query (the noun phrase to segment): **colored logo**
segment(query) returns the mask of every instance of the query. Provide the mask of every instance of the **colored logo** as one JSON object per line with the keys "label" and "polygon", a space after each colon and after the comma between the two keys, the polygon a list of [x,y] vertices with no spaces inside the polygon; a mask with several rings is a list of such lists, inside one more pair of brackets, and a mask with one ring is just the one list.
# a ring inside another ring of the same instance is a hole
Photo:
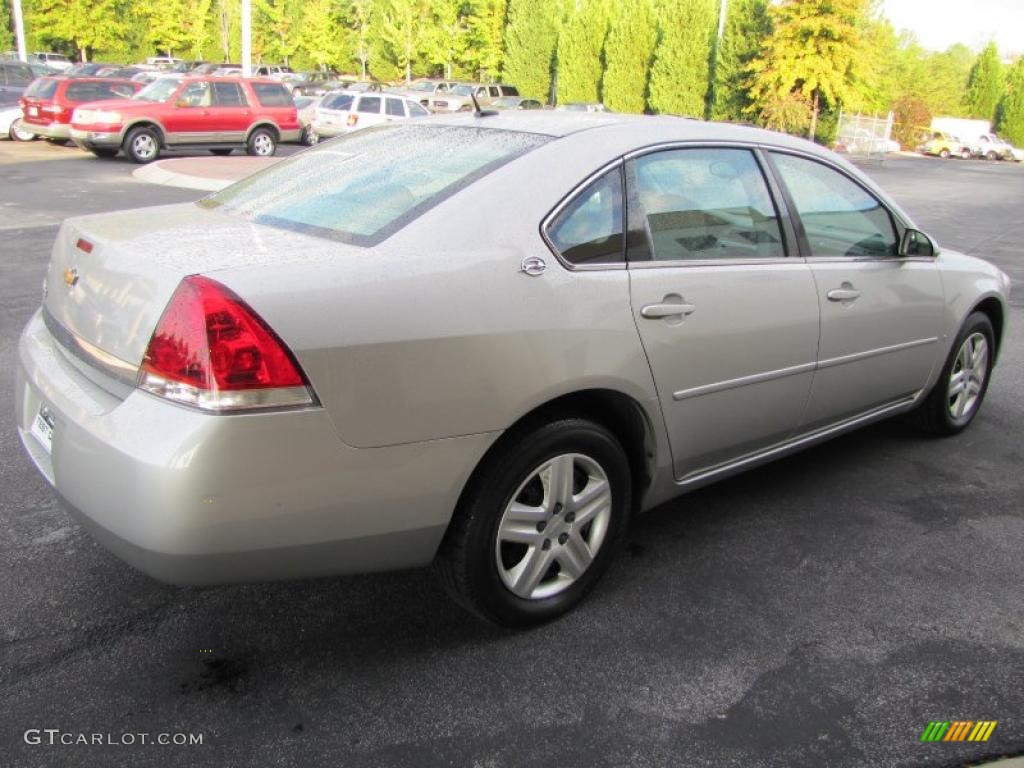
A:
{"label": "colored logo", "polygon": [[65,283],[68,288],[73,287],[79,281],[79,275],[77,270],[73,268],[68,268],[64,270],[63,278]]}
{"label": "colored logo", "polygon": [[921,735],[920,740],[924,742],[951,741],[966,741],[983,742],[988,740],[997,725],[997,721],[931,721]]}

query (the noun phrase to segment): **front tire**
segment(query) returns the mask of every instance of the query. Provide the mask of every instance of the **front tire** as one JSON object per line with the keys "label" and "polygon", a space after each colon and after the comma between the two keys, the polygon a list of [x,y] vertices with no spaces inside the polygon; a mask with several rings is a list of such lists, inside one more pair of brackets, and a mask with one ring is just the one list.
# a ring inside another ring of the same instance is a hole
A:
{"label": "front tire", "polygon": [[21,141],[25,142],[34,140],[38,137],[29,130],[25,128],[21,118],[16,118],[11,124],[9,131],[9,138],[13,141]]}
{"label": "front tire", "polygon": [[314,126],[310,124],[303,129],[300,141],[305,146],[313,146],[319,143],[320,138]]}
{"label": "front tire", "polygon": [[949,159],[950,155],[950,151],[948,149],[944,148],[939,152],[939,157],[943,159]]}
{"label": "front tire", "polygon": [[246,149],[248,155],[253,156],[268,157],[272,156],[276,153],[277,141],[275,134],[270,128],[258,128],[252,132],[247,142]]}
{"label": "front tire", "polygon": [[146,164],[157,159],[160,152],[159,137],[153,129],[146,127],[139,127],[132,130],[125,139],[123,147],[126,155],[134,162],[138,164]]}
{"label": "front tire", "polygon": [[955,341],[935,387],[911,415],[917,426],[927,433],[943,436],[954,435],[964,430],[973,420],[981,406],[988,388],[995,349],[995,339],[993,327],[987,315],[981,312],[974,312],[966,319]]}
{"label": "front tire", "polygon": [[602,425],[582,418],[567,418],[509,434],[477,470],[457,509],[437,557],[436,568],[445,587],[458,603],[482,618],[505,626],[522,627],[543,623],[564,614],[584,598],[609,565],[628,520],[632,495],[629,462],[616,437]]}

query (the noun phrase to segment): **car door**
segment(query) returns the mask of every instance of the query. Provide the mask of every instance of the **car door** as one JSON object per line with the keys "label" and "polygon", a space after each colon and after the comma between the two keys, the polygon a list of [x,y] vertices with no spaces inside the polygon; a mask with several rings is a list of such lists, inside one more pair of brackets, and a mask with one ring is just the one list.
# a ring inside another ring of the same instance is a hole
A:
{"label": "car door", "polygon": [[789,197],[800,242],[815,279],[821,318],[821,337],[812,393],[801,430],[812,429],[911,398],[924,387],[943,350],[942,323],[944,296],[940,275],[932,257],[898,257],[899,230],[896,217],[872,192],[844,170],[818,158],[780,151],[771,153],[772,163]]}
{"label": "car door", "polygon": [[170,108],[162,113],[168,144],[182,144],[201,143],[210,140],[209,118],[212,101],[211,89],[208,80],[186,82],[170,102]]}
{"label": "car door", "polygon": [[786,216],[774,198],[759,156],[752,148],[722,147],[661,148],[632,158],[627,161],[628,206],[630,222],[630,292],[635,321],[653,373],[668,432],[676,477],[681,480],[761,451],[790,437],[797,428],[810,392],[818,340],[818,306],[813,276],[802,259],[789,255],[793,238]]}
{"label": "car door", "polygon": [[387,97],[385,100],[385,114],[387,122],[406,119],[406,115],[405,104],[401,98]]}
{"label": "car door", "polygon": [[244,141],[249,126],[252,121],[252,112],[242,88],[238,82],[226,81],[213,81],[211,85],[212,89],[212,103],[207,112],[206,120],[210,141],[235,143]]}

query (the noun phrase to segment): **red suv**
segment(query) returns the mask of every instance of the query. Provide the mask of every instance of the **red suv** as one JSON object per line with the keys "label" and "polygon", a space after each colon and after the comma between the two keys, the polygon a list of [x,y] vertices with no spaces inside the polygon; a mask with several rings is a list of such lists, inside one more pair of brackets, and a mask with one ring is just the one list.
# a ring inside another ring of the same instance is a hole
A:
{"label": "red suv", "polygon": [[147,163],[157,158],[162,149],[205,148],[216,154],[228,154],[235,148],[245,148],[249,155],[268,156],[275,154],[278,142],[298,141],[301,129],[291,94],[283,84],[267,79],[242,79],[235,77],[209,77],[167,76],[153,81],[128,101],[105,101],[75,110],[72,120],[71,137],[77,145],[101,157],[114,157],[120,149],[136,163]]}
{"label": "red suv", "polygon": [[101,100],[123,100],[130,97],[141,88],[141,84],[128,79],[87,77],[73,78],[62,76],[45,76],[35,79],[23,94],[20,103],[23,113],[23,124],[26,129],[51,141],[64,142],[70,138],[70,122],[73,111],[79,104]]}

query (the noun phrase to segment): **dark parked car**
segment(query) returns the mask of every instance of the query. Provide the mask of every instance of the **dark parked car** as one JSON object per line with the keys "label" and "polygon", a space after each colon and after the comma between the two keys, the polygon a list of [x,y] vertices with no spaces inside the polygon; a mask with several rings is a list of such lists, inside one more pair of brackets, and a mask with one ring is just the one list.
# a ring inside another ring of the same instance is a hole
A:
{"label": "dark parked car", "polygon": [[27,64],[17,61],[1,61],[0,66],[0,106],[4,106],[17,104],[25,90],[35,78],[33,71]]}

